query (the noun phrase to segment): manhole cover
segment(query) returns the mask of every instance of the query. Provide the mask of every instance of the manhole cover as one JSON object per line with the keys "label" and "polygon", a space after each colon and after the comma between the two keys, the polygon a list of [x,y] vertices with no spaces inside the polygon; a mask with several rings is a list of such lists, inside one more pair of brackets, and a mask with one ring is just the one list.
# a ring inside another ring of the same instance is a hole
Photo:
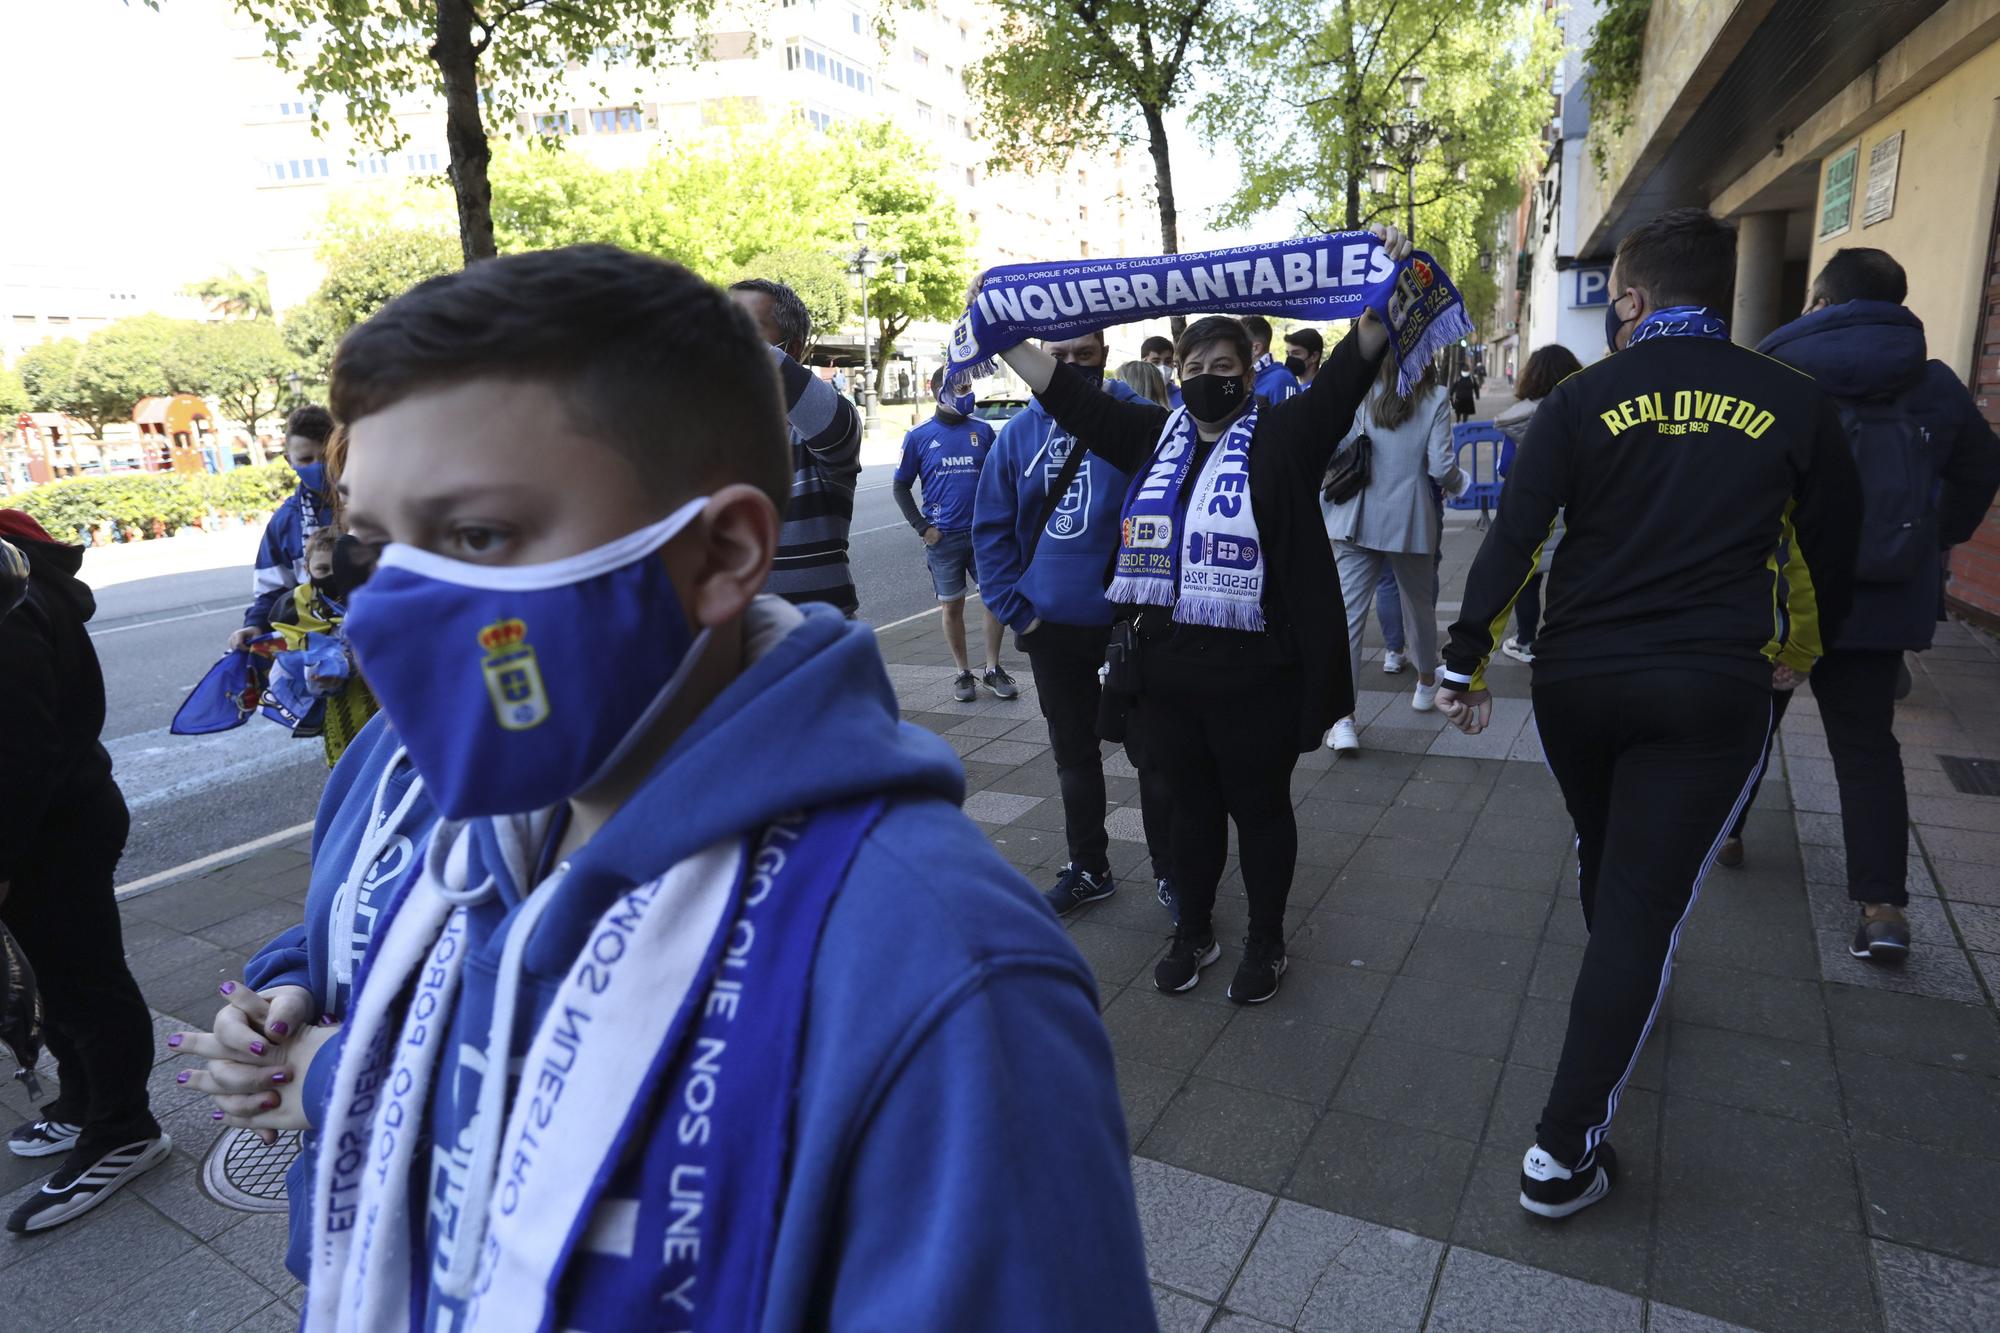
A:
{"label": "manhole cover", "polygon": [[301,1150],[297,1132],[280,1133],[275,1143],[267,1147],[253,1132],[233,1128],[225,1131],[216,1141],[202,1165],[202,1187],[209,1196],[225,1207],[252,1213],[283,1212],[287,1206],[285,1175]]}
{"label": "manhole cover", "polygon": [[1960,793],[1987,796],[2000,796],[2000,759],[1939,755],[1939,762],[1948,778]]}

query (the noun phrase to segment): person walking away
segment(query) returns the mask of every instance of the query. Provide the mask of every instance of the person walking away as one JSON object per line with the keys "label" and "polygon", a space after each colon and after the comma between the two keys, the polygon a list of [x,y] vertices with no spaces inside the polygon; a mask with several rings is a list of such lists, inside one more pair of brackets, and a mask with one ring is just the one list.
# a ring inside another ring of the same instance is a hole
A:
{"label": "person walking away", "polygon": [[1182,405],[1178,384],[1175,377],[1175,353],[1173,341],[1165,337],[1154,335],[1146,338],[1141,345],[1141,358],[1159,369],[1167,384],[1168,406],[1176,409]]}
{"label": "person walking away", "polygon": [[334,429],[334,419],[323,405],[307,404],[292,410],[285,424],[284,453],[299,481],[294,491],[268,519],[255,561],[253,576],[253,598],[240,627],[229,636],[228,646],[232,651],[271,631],[274,617],[288,611],[292,590],[307,580],[305,540],[332,520],[333,493],[326,476],[324,456]]}
{"label": "person walking away", "polygon": [[1126,362],[1117,369],[1116,378],[1128,386],[1140,397],[1164,407],[1171,407],[1165,378],[1158,368],[1147,362],[1141,360]]}
{"label": "person walking away", "polygon": [[[1341,582],[1354,692],[1358,697],[1362,638],[1372,594],[1385,570],[1395,579],[1404,637],[1417,645],[1418,678],[1410,706],[1420,712],[1435,708],[1437,649],[1434,554],[1442,537],[1441,515],[1432,497],[1433,485],[1452,495],[1465,488],[1465,476],[1455,463],[1446,396],[1429,365],[1407,396],[1398,392],[1394,358],[1387,359],[1341,448],[1367,448],[1370,472],[1367,485],[1339,503],[1323,488],[1320,506]],[[1352,713],[1337,720],[1326,734],[1326,745],[1341,757],[1355,756],[1361,750]]]}
{"label": "person walking away", "polygon": [[1271,351],[1273,331],[1269,321],[1260,316],[1253,315],[1242,318],[1241,323],[1250,338],[1255,379],[1255,395],[1267,404],[1275,404],[1296,395],[1300,390],[1299,382],[1285,365],[1275,359]]}
{"label": "person walking away", "polygon": [[1462,372],[1453,383],[1450,394],[1451,407],[1455,417],[1455,424],[1468,422],[1477,410],[1478,383],[1469,372]]}
{"label": "person walking away", "polygon": [[1323,360],[1324,340],[1316,329],[1305,327],[1288,331],[1284,338],[1287,354],[1283,364],[1299,383],[1301,390],[1309,387]]}
{"label": "person walking away", "polygon": [[[1039,399],[1033,399],[1002,427],[981,476],[974,514],[974,541],[982,577],[980,592],[989,610],[1016,633],[1017,646],[1027,654],[1057,770],[1068,859],[1043,898],[1059,916],[1115,893],[1106,824],[1107,798],[1099,725],[1104,702],[1101,675],[1115,608],[1105,596],[1106,575],[1120,543],[1119,515],[1131,477],[1084,448],[1051,418]],[[1129,718],[1124,747],[1137,772],[1143,830],[1158,900],[1171,914],[1176,903],[1172,877],[1172,805],[1164,772]],[[1087,380],[1101,376],[1106,349],[1102,332],[1043,344],[1051,359],[1068,364]],[[1104,378],[1100,386],[1113,400],[1141,401],[1121,379]]]}
{"label": "person walking away", "polygon": [[[301,1037],[275,1108],[225,1112],[225,1122],[368,1146],[318,1158],[304,1328],[660,1327],[685,1297],[707,1327],[1151,1330],[1154,1319],[1111,1059],[1090,972],[1055,920],[960,810],[963,770],[945,745],[901,717],[872,632],[830,609],[761,596],[791,478],[781,402],[752,325],[721,293],[681,267],[599,245],[496,258],[413,288],[345,337],[332,369],[332,398],[351,429],[344,477],[351,530],[384,553],[348,612],[349,638],[442,818],[388,921],[377,925],[346,1022]],[[885,935],[919,942],[886,971],[867,961]],[[1093,1243],[1051,1256],[1035,1238],[1081,1226]],[[622,665],[621,689],[603,689],[603,661]]]}
{"label": "person walking away", "polygon": [[[1923,324],[1906,306],[1907,276],[1894,257],[1876,248],[1842,248],[1830,258],[1813,283],[1806,313],[1768,336],[1758,350],[1811,375],[1836,403],[1862,478],[1864,510],[1852,609],[1843,627],[1829,638],[1810,678],[1838,782],[1849,893],[1860,913],[1850,952],[1856,957],[1892,962],[1907,955],[1907,790],[1892,722],[1902,654],[1930,648],[1941,598],[1941,552],[1969,539],[1983,521],[2000,483],[2000,443],[1962,382],[1940,361],[1928,358]],[[1724,864],[1741,864],[1741,823],[1724,849]],[[1782,691],[1776,701],[1780,715],[1790,696]]]}
{"label": "person walking away", "polygon": [[[1138,661],[1134,719],[1168,779],[1174,810],[1172,855],[1179,911],[1174,937],[1153,976],[1160,991],[1189,991],[1221,953],[1213,929],[1213,907],[1234,819],[1249,907],[1249,931],[1228,998],[1244,1005],[1270,1000],[1286,967],[1284,924],[1298,844],[1289,780],[1301,751],[1316,748],[1327,726],[1353,710],[1351,674],[1339,628],[1345,621],[1334,563],[1314,497],[1329,456],[1347,430],[1387,349],[1387,329],[1372,312],[1361,317],[1306,394],[1266,407],[1255,395],[1251,339],[1242,323],[1225,317],[1205,317],[1188,326],[1177,348],[1186,408],[1172,413],[1149,403],[1113,401],[1039,347],[1024,344],[1000,353],[1064,429],[1123,472],[1176,473],[1155,456],[1188,456],[1181,485],[1134,487],[1125,500],[1119,566],[1139,568],[1157,525],[1185,523],[1196,489],[1248,489],[1249,505],[1210,504],[1202,518],[1228,511],[1246,522],[1229,539],[1257,551],[1265,578],[1244,580],[1228,613],[1194,611],[1179,568],[1165,575],[1172,608],[1145,600],[1126,574],[1108,589]],[[1378,231],[1391,261],[1406,257],[1410,245],[1394,228]]]}
{"label": "person walking away", "polygon": [[[1536,350],[1526,362],[1515,390],[1517,399],[1495,416],[1493,424],[1513,441],[1509,452],[1517,450],[1541,401],[1559,383],[1582,368],[1576,355],[1561,344],[1550,344]],[[1533,642],[1540,624],[1541,589],[1563,531],[1560,515],[1542,551],[1534,573],[1530,575],[1515,601],[1516,634],[1504,640],[1500,650],[1511,658],[1531,665],[1533,661]],[[1504,481],[1507,468],[1499,469]]]}
{"label": "person walking away", "polygon": [[125,958],[113,877],[129,831],[129,816],[100,737],[106,714],[101,668],[85,626],[96,610],[92,590],[78,578],[83,549],[57,543],[33,518],[19,510],[0,509],[0,535],[25,557],[30,575],[22,602],[0,621],[0,697],[6,700],[5,725],[0,727],[0,916],[34,966],[43,1001],[47,1045],[57,1061],[59,1095],[8,1135],[8,1150],[19,1157],[60,1157],[53,1174],[10,1213],[5,1226],[12,1233],[36,1232],[76,1219],[167,1157],[172,1143],[150,1112],[147,1081],[153,1066],[151,1018]]}
{"label": "person walking away", "polygon": [[849,544],[863,430],[861,414],[845,394],[845,380],[837,371],[831,384],[803,365],[812,337],[810,312],[791,287],[773,280],[751,278],[732,284],[729,295],[748,313],[773,352],[783,386],[793,463],[791,493],[783,514],[779,548],[766,590],[800,606],[824,601],[852,618],[860,604],[851,569]]}
{"label": "person walking away", "polygon": [[[968,664],[965,611],[968,577],[978,580],[972,533],[974,497],[995,436],[991,424],[972,418],[973,394],[951,397],[942,394],[942,369],[930,378],[936,408],[931,419],[905,434],[901,460],[891,483],[898,507],[924,544],[925,559],[940,603],[944,636],[956,666],[954,697],[960,702],[973,702],[980,682],[1001,699],[1017,698],[1018,688],[999,662],[1002,627],[990,610],[984,610],[984,672],[976,679]],[[922,486],[921,508],[911,491],[914,483]]]}
{"label": "person walking away", "polygon": [[1496,517],[1469,572],[1461,617],[1451,629],[1438,705],[1455,726],[1475,735],[1491,720],[1483,667],[1560,511],[1568,523],[1549,578],[1548,614],[1536,640],[1532,704],[1541,743],[1577,830],[1579,898],[1588,932],[1553,1086],[1522,1168],[1519,1201],[1530,1213],[1564,1218],[1607,1196],[1618,1166],[1608,1138],[1621,1096],[1665,997],[1676,944],[1709,867],[1762,765],[1775,665],[1787,629],[1775,607],[1776,553],[1789,535],[1801,580],[1809,577],[1818,624],[1837,634],[1847,609],[1860,502],[1856,473],[1833,404],[1807,376],[1730,342],[1721,317],[1735,280],[1735,230],[1700,209],[1675,209],[1632,230],[1616,250],[1606,324],[1612,355],[1568,378],[1543,399],[1510,471]]}

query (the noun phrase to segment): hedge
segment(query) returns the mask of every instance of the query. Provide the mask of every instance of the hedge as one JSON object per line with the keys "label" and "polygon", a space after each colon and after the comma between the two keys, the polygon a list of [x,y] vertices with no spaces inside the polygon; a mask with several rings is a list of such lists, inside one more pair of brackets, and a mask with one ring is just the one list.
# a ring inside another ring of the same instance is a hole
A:
{"label": "hedge", "polygon": [[209,527],[218,519],[248,520],[275,510],[297,487],[297,475],[282,460],[220,474],[167,472],[59,479],[17,495],[0,497],[0,505],[25,510],[61,541],[80,540],[84,533],[102,529],[108,539],[129,541],[169,535],[185,527]]}

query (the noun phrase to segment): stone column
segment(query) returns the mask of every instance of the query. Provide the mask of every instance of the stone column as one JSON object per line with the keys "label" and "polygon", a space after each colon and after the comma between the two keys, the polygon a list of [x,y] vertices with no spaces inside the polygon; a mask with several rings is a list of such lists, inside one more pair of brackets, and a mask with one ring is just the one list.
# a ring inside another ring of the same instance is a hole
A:
{"label": "stone column", "polygon": [[1730,323],[1734,342],[1753,347],[1785,321],[1780,307],[1787,214],[1781,211],[1746,213],[1737,218],[1738,236],[1734,302]]}

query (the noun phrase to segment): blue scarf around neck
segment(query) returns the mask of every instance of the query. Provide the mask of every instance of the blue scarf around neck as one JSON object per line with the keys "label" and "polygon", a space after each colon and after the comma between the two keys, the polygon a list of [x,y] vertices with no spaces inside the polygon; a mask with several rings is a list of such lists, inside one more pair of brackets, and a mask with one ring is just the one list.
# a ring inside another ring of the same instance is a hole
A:
{"label": "blue scarf around neck", "polygon": [[1629,340],[1628,346],[1659,337],[1694,337],[1726,340],[1729,336],[1726,323],[1704,307],[1683,305],[1653,311],[1637,324]]}

